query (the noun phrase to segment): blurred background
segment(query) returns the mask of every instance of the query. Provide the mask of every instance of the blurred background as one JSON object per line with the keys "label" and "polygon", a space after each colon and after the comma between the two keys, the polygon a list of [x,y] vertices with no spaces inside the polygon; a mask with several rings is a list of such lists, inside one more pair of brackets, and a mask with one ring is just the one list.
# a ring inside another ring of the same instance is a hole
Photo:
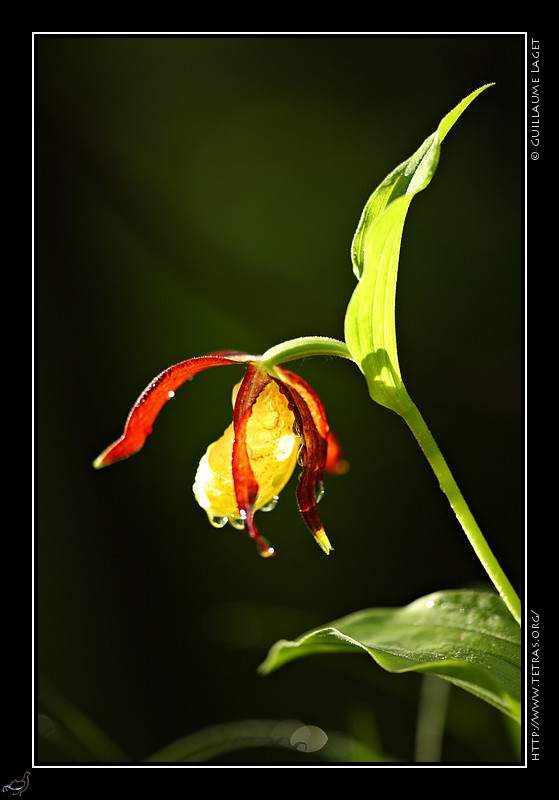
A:
{"label": "blurred background", "polygon": [[[367,729],[388,757],[412,761],[421,678],[386,674],[364,655],[327,656],[299,661],[265,678],[256,671],[272,643],[368,606],[400,606],[437,589],[484,586],[486,578],[412,436],[399,418],[369,400],[364,380],[350,362],[316,358],[291,365],[319,391],[352,469],[342,477],[328,477],[320,511],[335,552],[327,558],[312,540],[296,508],[294,476],[273,513],[260,516],[259,529],[276,547],[277,557],[264,562],[242,532],[212,529],[190,490],[200,457],[231,421],[230,388],[243,374],[235,368],[208,371],[183,387],[165,408],[140,455],[107,470],[94,471],[91,460],[121,433],[129,408],[152,377],[175,362],[220,348],[259,353],[288,338],[307,335],[343,337],[344,312],[355,284],[348,249],[367,197],[388,172],[412,153],[462,97],[485,82],[496,83],[473,102],[445,140],[437,175],[411,206],[404,233],[397,300],[399,355],[404,381],[424,416],[497,558],[519,592],[523,581],[523,430],[522,426],[524,38],[507,34],[462,36],[40,36],[35,40],[36,574],[36,643],[40,721],[38,763],[140,762],[177,739],[212,726],[248,720],[299,720],[331,734]],[[475,698],[451,688],[442,757],[445,762],[508,762],[517,758],[503,716]],[[214,763],[319,763],[321,754],[260,747],[221,755]]]}

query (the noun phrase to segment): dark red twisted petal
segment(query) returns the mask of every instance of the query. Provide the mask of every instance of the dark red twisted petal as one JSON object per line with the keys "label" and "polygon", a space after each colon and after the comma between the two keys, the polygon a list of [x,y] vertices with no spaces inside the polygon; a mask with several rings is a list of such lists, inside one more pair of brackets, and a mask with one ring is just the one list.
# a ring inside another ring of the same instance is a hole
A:
{"label": "dark red twisted petal", "polygon": [[278,384],[290,402],[302,434],[303,442],[301,453],[302,470],[297,490],[297,499],[301,513],[311,533],[318,539],[325,534],[318,511],[316,498],[317,486],[321,482],[326,463],[327,454],[328,424],[324,408],[320,399],[312,387],[298,375],[282,368],[275,367],[280,377]]}
{"label": "dark red twisted petal", "polygon": [[249,363],[239,389],[235,402],[233,419],[234,435],[232,458],[232,473],[237,503],[241,517],[244,521],[246,533],[255,541],[263,556],[273,555],[274,551],[260,536],[254,523],[254,507],[258,494],[259,487],[251,467],[246,442],[247,428],[254,404],[262,391],[271,381],[269,374],[261,370],[253,363]]}
{"label": "dark red twisted petal", "polygon": [[137,399],[127,418],[123,433],[117,440],[103,451],[93,463],[96,468],[104,467],[137,453],[144,444],[147,437],[152,431],[153,423],[164,405],[182,384],[200,372],[213,367],[246,363],[255,360],[254,356],[230,352],[222,352],[189,359],[169,367],[154,378]]}

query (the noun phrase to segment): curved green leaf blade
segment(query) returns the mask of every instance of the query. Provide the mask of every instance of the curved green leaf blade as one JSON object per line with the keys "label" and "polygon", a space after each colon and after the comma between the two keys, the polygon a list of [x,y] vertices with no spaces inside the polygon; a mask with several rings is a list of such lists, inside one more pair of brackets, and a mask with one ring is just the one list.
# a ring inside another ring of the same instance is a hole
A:
{"label": "curved green leaf blade", "polygon": [[149,763],[169,763],[206,762],[232,752],[246,749],[265,748],[279,748],[291,751],[314,753],[321,759],[327,762],[394,762],[396,759],[383,753],[380,748],[358,740],[342,732],[328,730],[328,733],[315,726],[308,726],[298,720],[280,719],[247,719],[209,726],[174,741],[144,760]]}
{"label": "curved green leaf blade", "polygon": [[438,164],[441,144],[448,132],[467,107],[490,83],[472,92],[442,119],[436,131],[427,138],[413,155],[391,172],[372,194],[364,209],[352,243],[351,254],[354,272],[359,280],[348,305],[345,320],[345,340],[351,354],[366,377],[371,397],[376,401],[400,413],[410,402],[402,382],[397,354],[395,324],[395,296],[401,238],[407,212],[413,197],[430,183]]}
{"label": "curved green leaf blade", "polygon": [[470,692],[496,707],[520,722],[521,684],[521,646],[520,629],[499,596],[488,592],[462,591],[442,591],[425,596],[402,608],[379,608],[362,610],[305,634],[294,641],[280,640],[272,647],[259,672],[267,674],[294,659],[326,652],[366,652],[385,670],[397,673],[413,671],[432,673]]}

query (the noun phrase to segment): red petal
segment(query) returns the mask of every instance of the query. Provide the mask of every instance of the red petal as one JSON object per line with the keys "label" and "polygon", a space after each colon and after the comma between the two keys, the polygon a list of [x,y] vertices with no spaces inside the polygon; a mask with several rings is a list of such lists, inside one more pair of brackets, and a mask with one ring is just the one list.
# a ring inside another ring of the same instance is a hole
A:
{"label": "red petal", "polygon": [[325,467],[325,471],[329,472],[329,473],[341,475],[347,472],[349,468],[348,462],[343,458],[343,454],[341,446],[336,436],[329,430],[327,438],[327,457]]}
{"label": "red petal", "polygon": [[142,447],[148,435],[152,432],[153,423],[164,405],[182,384],[201,371],[217,366],[245,363],[254,357],[242,354],[230,353],[216,353],[205,356],[192,358],[171,366],[155,377],[140,395],[129,414],[121,437],[102,452],[94,462],[96,468],[104,467],[137,453]]}
{"label": "red petal", "polygon": [[303,397],[308,406],[320,435],[327,439],[327,455],[324,470],[333,474],[342,474],[348,471],[349,465],[344,459],[341,446],[337,438],[330,429],[323,404],[316,392],[310,385],[299,376],[281,368],[276,368],[282,375],[287,383],[291,382]]}
{"label": "red petal", "polygon": [[234,426],[234,438],[232,456],[232,471],[237,503],[241,517],[245,524],[245,529],[250,537],[255,540],[263,556],[273,555],[273,550],[260,536],[254,523],[254,507],[257,497],[259,488],[250,464],[246,443],[247,425],[257,398],[264,388],[270,383],[271,379],[267,373],[262,371],[253,363],[249,363],[244,377],[239,388],[235,402],[233,422]]}
{"label": "red petal", "polygon": [[320,398],[312,386],[298,375],[280,367],[276,367],[276,371],[280,374],[282,380],[289,386],[295,389],[305,402],[312,416],[315,426],[319,433],[323,438],[327,437],[329,429],[325,410]]}
{"label": "red petal", "polygon": [[317,486],[321,481],[326,462],[327,448],[328,425],[323,405],[313,388],[299,376],[281,368],[275,367],[283,382],[283,388],[280,380],[278,383],[294,407],[294,412],[302,434],[304,444],[301,452],[303,468],[297,489],[297,497],[301,513],[309,529],[322,548],[328,553],[331,549],[318,513],[316,495]]}

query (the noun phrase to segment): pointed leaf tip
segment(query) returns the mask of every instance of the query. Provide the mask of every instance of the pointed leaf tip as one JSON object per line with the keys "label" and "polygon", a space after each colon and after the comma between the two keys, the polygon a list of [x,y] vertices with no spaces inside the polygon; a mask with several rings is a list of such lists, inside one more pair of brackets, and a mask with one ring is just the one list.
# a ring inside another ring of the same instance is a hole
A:
{"label": "pointed leaf tip", "polygon": [[468,95],[458,105],[442,118],[437,128],[408,159],[395,168],[374,191],[365,205],[352,243],[351,254],[354,272],[359,281],[347,306],[344,327],[346,343],[352,357],[365,375],[371,396],[377,402],[399,413],[409,408],[410,403],[400,373],[396,340],[395,299],[401,240],[406,216],[413,197],[430,183],[438,165],[442,141],[469,104],[490,84],[486,84]]}

